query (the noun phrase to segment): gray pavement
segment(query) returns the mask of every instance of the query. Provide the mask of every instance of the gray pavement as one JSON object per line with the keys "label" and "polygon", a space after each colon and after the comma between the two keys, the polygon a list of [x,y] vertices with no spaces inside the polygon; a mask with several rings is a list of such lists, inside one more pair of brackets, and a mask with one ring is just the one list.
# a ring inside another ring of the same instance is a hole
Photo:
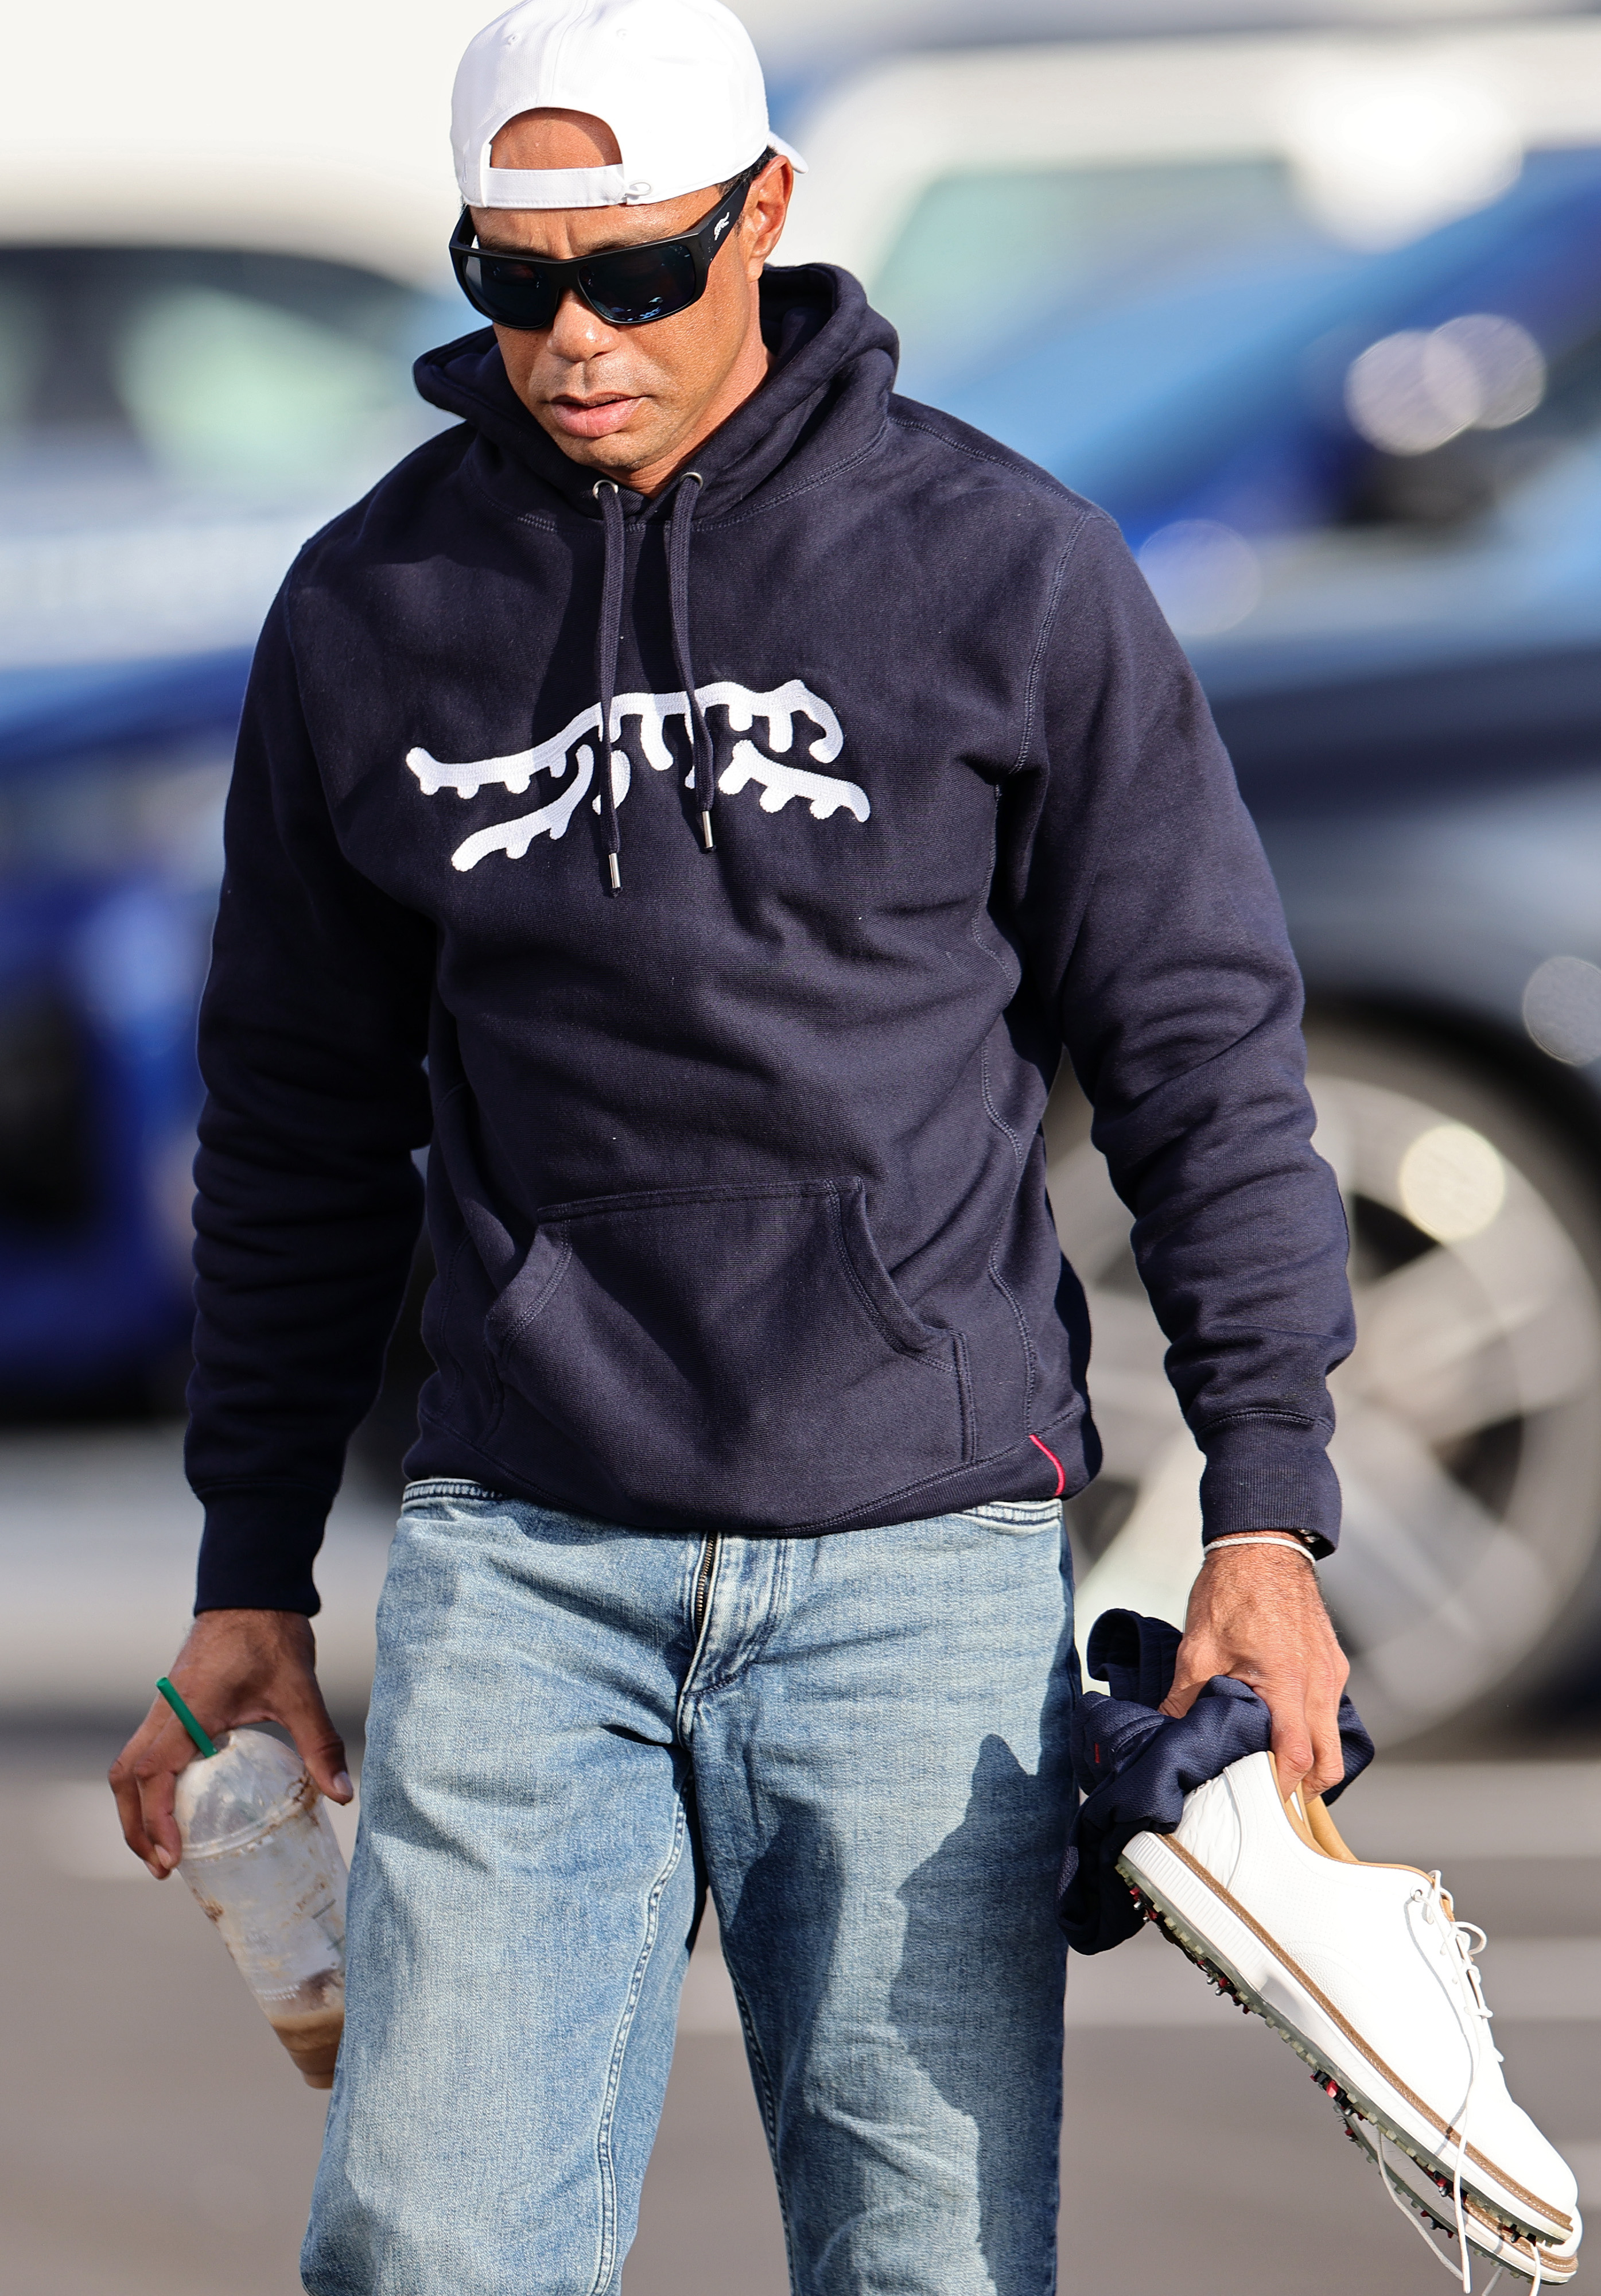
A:
{"label": "gray pavement", "polygon": [[[0,2094],[0,2296],[294,2296],[298,2242],[326,2103],[298,2081],[183,1886],[151,1883],[118,1844],[102,1771],[183,1631],[197,1521],[177,1472],[176,1430],[161,1428],[0,1442],[7,1506],[0,1531],[0,1824],[9,1853],[0,1874],[0,1980],[7,2077]],[[1288,2049],[1213,1996],[1181,1956],[1152,1933],[1070,1972],[1061,2284],[1069,2296],[1409,2296],[1447,2287]],[[1593,2208],[1601,2197],[1601,1763],[1584,1760],[1420,1765],[1385,1759],[1348,1797],[1341,1821],[1359,1853],[1444,1866],[1460,1911],[1491,1932],[1483,1965],[1514,2089],[1574,2161]],[[728,1983],[709,1934],[690,1972],[668,2101],[625,2279],[626,2296],[782,2296],[787,2285],[780,2218]],[[329,1611],[319,1629],[334,1698],[359,1715],[390,1513],[387,1500],[357,1488],[342,1503],[323,1577]]]}

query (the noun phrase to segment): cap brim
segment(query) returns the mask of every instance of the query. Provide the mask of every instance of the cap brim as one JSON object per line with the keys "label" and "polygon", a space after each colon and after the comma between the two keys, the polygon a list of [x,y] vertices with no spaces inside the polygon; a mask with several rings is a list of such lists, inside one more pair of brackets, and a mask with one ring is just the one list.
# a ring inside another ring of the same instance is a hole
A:
{"label": "cap brim", "polygon": [[770,148],[776,153],[788,159],[797,172],[808,172],[807,164],[803,157],[795,147],[769,129],[767,140]]}

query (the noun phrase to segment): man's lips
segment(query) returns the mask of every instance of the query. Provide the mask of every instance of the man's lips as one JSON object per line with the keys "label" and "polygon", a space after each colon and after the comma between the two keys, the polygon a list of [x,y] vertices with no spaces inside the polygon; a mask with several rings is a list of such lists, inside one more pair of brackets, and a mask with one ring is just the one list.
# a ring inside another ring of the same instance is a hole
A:
{"label": "man's lips", "polygon": [[547,401],[551,417],[560,429],[577,438],[594,439],[612,433],[625,426],[641,402],[638,396],[599,395],[584,400],[569,396],[554,398]]}

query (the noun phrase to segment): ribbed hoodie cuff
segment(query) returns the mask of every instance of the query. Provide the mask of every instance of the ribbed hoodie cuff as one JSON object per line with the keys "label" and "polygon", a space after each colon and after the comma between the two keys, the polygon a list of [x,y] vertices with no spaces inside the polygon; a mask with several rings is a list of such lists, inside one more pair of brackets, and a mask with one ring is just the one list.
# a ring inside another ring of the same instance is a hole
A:
{"label": "ribbed hoodie cuff", "polygon": [[1229,1421],[1200,1438],[1207,1463],[1200,1484],[1204,1539],[1251,1529],[1302,1529],[1311,1536],[1318,1556],[1332,1554],[1338,1541],[1342,1500],[1337,1478],[1327,1455],[1327,1426],[1318,1423],[1266,1415]]}
{"label": "ribbed hoodie cuff", "polygon": [[331,1500],[323,1494],[294,1485],[218,1486],[199,1492],[207,1511],[198,1569],[196,1611],[234,1607],[284,1610],[315,1616],[321,1604],[311,1572],[323,1539]]}

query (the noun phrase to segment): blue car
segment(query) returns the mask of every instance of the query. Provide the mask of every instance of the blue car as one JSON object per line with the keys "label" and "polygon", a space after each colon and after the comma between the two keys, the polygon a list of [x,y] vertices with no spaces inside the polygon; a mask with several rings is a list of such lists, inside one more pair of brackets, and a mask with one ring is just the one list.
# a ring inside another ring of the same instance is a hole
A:
{"label": "blue car", "polygon": [[250,249],[0,245],[0,1402],[12,1411],[181,1394],[190,1319],[190,1171],[200,1092],[192,1036],[221,866],[221,811],[254,633],[298,544],[439,422],[410,390],[411,357],[458,325],[457,306],[355,265]]}
{"label": "blue car", "polygon": [[249,655],[239,651],[88,675],[79,669],[0,677],[0,817],[5,824],[4,877],[0,879],[0,1389],[13,1404],[73,1395],[169,1394],[179,1382],[188,1321],[191,1166],[199,1090],[193,1048],[195,1001],[205,968],[220,862],[221,812]]}
{"label": "blue car", "polygon": [[1164,260],[1139,293],[1139,267],[1073,296],[1058,320],[1037,325],[1023,358],[973,373],[959,352],[928,344],[909,358],[903,381],[1054,471],[1114,513],[1134,548],[1177,520],[1215,520],[1253,537],[1386,518],[1446,523],[1486,500],[1489,471],[1425,472],[1415,451],[1388,457],[1408,468],[1373,470],[1374,443],[1352,418],[1352,371],[1366,350],[1402,332],[1425,334],[1476,315],[1494,318],[1534,346],[1548,383],[1515,421],[1488,430],[1466,421],[1440,439],[1463,462],[1461,441],[1526,468],[1532,444],[1584,423],[1593,383],[1589,349],[1601,324],[1601,150],[1532,153],[1515,187],[1495,203],[1408,244],[1375,255],[1333,244],[1295,212],[1271,170],[1208,168],[1207,178],[1236,173],[1256,186],[1254,200],[1236,199],[1205,259]]}

